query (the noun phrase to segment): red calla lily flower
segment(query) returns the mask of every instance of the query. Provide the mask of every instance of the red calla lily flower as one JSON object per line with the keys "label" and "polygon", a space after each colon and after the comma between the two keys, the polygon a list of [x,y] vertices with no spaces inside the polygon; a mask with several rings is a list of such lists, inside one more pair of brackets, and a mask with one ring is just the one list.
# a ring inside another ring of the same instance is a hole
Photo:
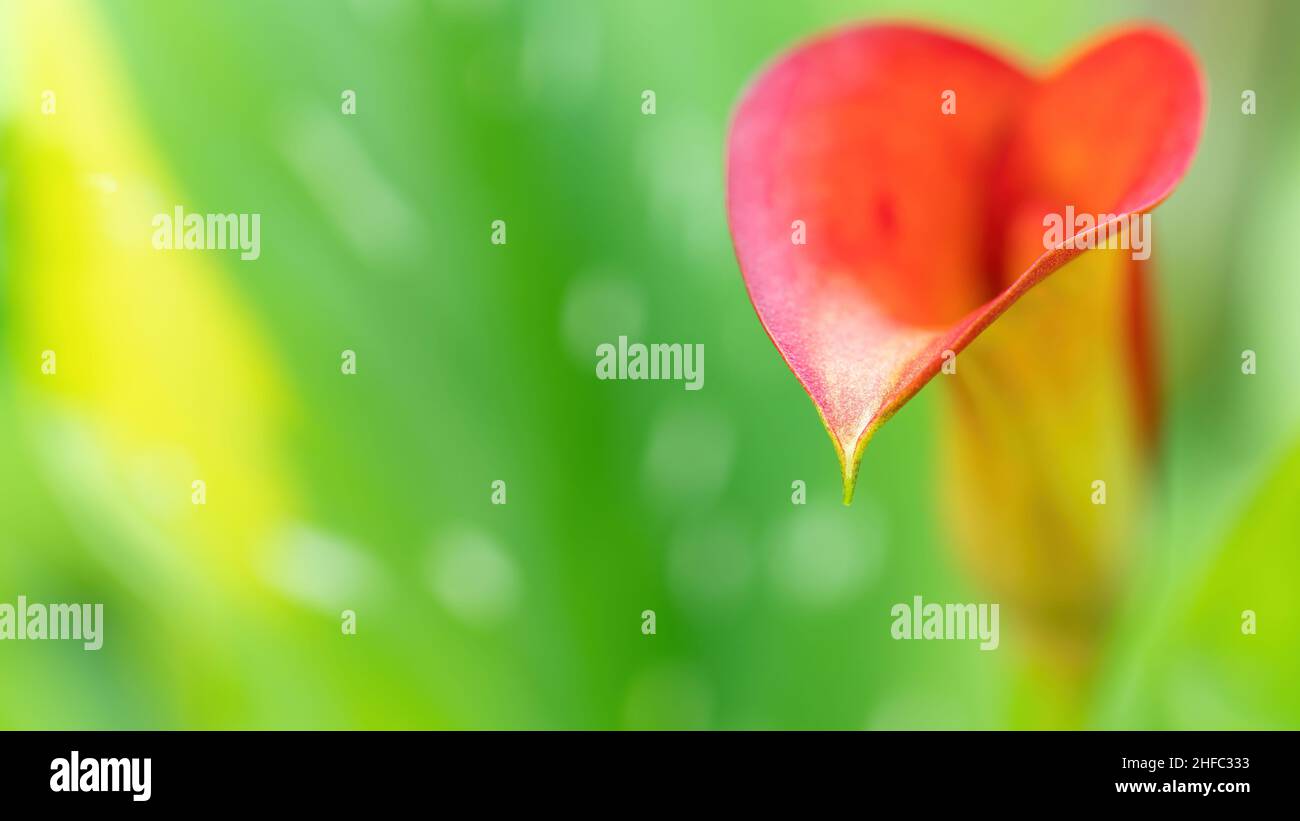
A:
{"label": "red calla lily flower", "polygon": [[[1045,76],[1032,75],[976,45],[931,31],[902,25],[868,25],[816,38],[781,57],[754,81],[735,112],[728,145],[728,211],[735,249],[752,302],[765,329],[817,407],[841,461],[845,503],[850,502],[864,447],[875,431],[953,357],[1044,278],[1076,256],[1101,233],[1151,209],[1172,192],[1190,164],[1202,127],[1205,91],[1195,60],[1174,37],[1149,27],[1125,30],[1095,42]],[[1134,411],[1149,423],[1152,413],[1150,362],[1143,331],[1146,309],[1140,278],[1133,276],[1124,309],[1131,316]],[[1067,210],[1103,216],[1100,225],[1068,232],[1050,248],[1045,245],[1044,217]],[[1052,345],[1054,340],[1039,338],[1023,344]]]}

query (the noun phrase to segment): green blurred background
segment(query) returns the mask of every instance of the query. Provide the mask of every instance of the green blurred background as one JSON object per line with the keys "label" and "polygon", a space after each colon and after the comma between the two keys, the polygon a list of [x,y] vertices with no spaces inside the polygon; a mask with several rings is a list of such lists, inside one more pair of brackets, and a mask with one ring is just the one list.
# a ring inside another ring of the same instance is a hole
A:
{"label": "green blurred background", "polygon": [[[384,0],[208,3],[2,0],[0,35],[0,599],[105,603],[105,647],[93,653],[72,642],[0,642],[0,728],[705,728],[1300,727],[1300,379],[1300,301],[1293,235],[1300,222],[1300,5],[1290,2],[876,2]],[[935,23],[1042,67],[1098,30],[1132,18],[1154,19],[1178,32],[1203,61],[1211,97],[1204,139],[1189,176],[1159,212],[1155,260],[1166,415],[1151,522],[1081,718],[1024,706],[1047,701],[1024,677],[1015,621],[1004,614],[998,653],[963,642],[893,642],[887,626],[895,601],[986,601],[947,547],[933,468],[939,385],[926,388],[871,443],[854,506],[841,506],[838,467],[814,409],[759,327],[733,258],[723,201],[723,144],[731,108],[747,80],[779,51],[828,26],[882,17]],[[193,212],[260,212],[262,258],[242,263],[233,252],[152,253],[148,216],[178,204]],[[703,392],[671,382],[597,382],[593,348],[622,334],[646,341],[703,342],[708,356]],[[1240,611],[1258,611],[1259,635],[1241,635]],[[191,505],[192,479],[208,481],[207,505]],[[59,375],[40,373],[44,349],[58,351]],[[494,219],[508,222],[508,244],[488,242]],[[357,352],[358,374],[340,375],[342,350]],[[357,115],[340,115],[342,90],[356,90]],[[1240,113],[1241,90],[1257,92],[1258,114]],[[1241,374],[1242,350],[1258,352],[1258,374]],[[807,482],[808,505],[790,504],[793,480]],[[508,504],[490,504],[492,481],[506,481]],[[642,610],[657,611],[657,635],[642,635]],[[357,612],[357,635],[341,634],[342,610]],[[642,90],[657,92],[657,114],[641,115]],[[41,114],[44,89],[57,93],[57,114]]]}

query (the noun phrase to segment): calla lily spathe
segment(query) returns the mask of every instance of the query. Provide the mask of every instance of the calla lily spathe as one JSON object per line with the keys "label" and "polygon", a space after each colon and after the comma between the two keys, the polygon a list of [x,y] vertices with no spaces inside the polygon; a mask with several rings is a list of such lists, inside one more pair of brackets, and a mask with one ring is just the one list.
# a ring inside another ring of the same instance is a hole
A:
{"label": "calla lily spathe", "polygon": [[[1032,288],[1082,252],[1098,226],[1045,248],[1043,217],[1066,209],[1109,216],[1116,222],[1149,210],[1170,194],[1190,164],[1200,134],[1204,107],[1202,79],[1192,55],[1170,35],[1152,28],[1126,29],[1092,43],[1046,75],[1035,75],[976,45],[933,31],[901,25],[867,25],[817,38],[781,56],[749,87],[735,113],[728,144],[728,211],[736,252],[752,302],[766,331],[820,412],[841,462],[846,503],[851,500],[864,447],[878,428],[941,369]],[[1146,307],[1140,280],[1131,279],[1112,308],[1130,318],[1131,411],[1148,426],[1153,413],[1149,351],[1144,336]],[[1051,339],[1023,339],[1016,344],[1051,345]],[[792,225],[805,234],[793,242]]]}

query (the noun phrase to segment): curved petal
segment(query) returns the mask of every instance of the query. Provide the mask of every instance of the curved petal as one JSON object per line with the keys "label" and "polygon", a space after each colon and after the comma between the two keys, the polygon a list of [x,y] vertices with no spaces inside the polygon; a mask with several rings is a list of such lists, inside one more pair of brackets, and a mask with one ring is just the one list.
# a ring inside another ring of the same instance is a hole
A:
{"label": "curved petal", "polygon": [[1068,205],[1077,213],[1125,215],[1150,209],[1170,194],[1189,167],[1200,135],[1204,108],[1204,89],[1195,60],[1177,40],[1157,29],[1127,30],[1096,42],[1039,85],[1020,113],[998,176],[999,182],[991,207],[1012,218],[1008,223],[1001,272],[1004,284],[1012,284],[1043,254],[1043,218],[1046,213],[1061,213]]}
{"label": "curved petal", "polygon": [[[837,33],[798,48],[767,69],[748,91],[735,113],[728,148],[728,210],[736,252],[750,296],[765,329],[818,408],[841,460],[846,502],[850,501],[863,448],[874,431],[939,370],[945,350],[959,351],[1024,292],[1080,251],[1062,247],[1043,252],[1042,215],[1062,201],[1108,213],[1149,209],[1170,192],[1186,168],[1199,135],[1203,94],[1195,63],[1170,37],[1144,29],[1125,33],[1094,46],[1046,81],[1034,80],[989,52],[939,33],[902,26],[869,26]],[[942,102],[955,101],[956,113],[945,113]],[[1113,113],[1118,105],[1135,108],[1124,116]]]}

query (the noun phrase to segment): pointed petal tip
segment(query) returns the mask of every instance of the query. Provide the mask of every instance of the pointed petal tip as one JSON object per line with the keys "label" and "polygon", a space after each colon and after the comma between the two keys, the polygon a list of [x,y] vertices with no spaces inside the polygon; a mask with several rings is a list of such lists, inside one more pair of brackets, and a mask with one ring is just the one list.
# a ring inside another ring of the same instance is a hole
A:
{"label": "pointed petal tip", "polygon": [[853,498],[856,482],[856,476],[849,475],[846,471],[843,476],[843,494],[842,501],[845,507],[851,506]]}
{"label": "pointed petal tip", "polygon": [[867,441],[870,437],[870,433],[865,432],[859,437],[851,448],[844,448],[835,433],[831,431],[831,437],[835,445],[836,452],[840,462],[842,485],[842,501],[845,506],[850,506],[853,500],[863,452]]}

